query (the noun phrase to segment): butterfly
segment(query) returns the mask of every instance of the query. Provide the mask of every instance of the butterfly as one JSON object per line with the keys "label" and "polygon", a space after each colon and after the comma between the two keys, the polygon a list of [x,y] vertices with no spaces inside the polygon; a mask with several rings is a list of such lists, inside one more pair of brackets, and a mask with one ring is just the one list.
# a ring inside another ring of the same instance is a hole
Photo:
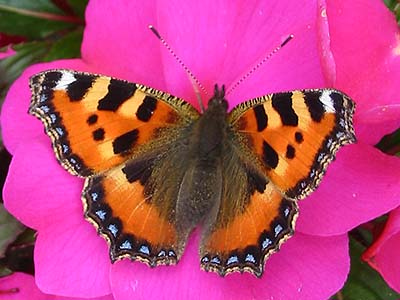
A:
{"label": "butterfly", "polygon": [[29,112],[43,122],[58,161],[71,174],[85,178],[82,199],[86,218],[109,243],[110,258],[113,262],[125,258],[143,262],[150,266],[176,264],[182,256],[188,237],[195,227],[201,226],[200,261],[203,270],[216,272],[222,276],[232,272],[249,272],[258,277],[262,276],[266,259],[293,235],[298,209],[297,201],[304,198],[317,188],[328,166],[341,146],[355,142],[353,123],[354,103],[349,97],[334,89],[298,90],[267,95],[242,102],[229,112],[224,87],[216,86],[207,108],[202,114],[182,99],[143,85],[100,75],[60,69],[35,74],[30,80],[32,99]]}

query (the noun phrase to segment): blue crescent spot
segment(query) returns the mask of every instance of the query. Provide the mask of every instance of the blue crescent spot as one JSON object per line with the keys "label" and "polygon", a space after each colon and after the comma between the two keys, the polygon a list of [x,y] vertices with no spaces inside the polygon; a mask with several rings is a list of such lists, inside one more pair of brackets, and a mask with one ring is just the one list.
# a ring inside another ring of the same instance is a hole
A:
{"label": "blue crescent spot", "polygon": [[56,122],[57,118],[55,114],[50,114],[50,118],[52,123],[54,124]]}
{"label": "blue crescent spot", "polygon": [[265,250],[268,246],[272,244],[272,241],[268,238],[266,238],[262,243],[262,249]]}
{"label": "blue crescent spot", "polygon": [[144,245],[142,245],[139,250],[139,252],[149,255],[150,254],[150,250],[148,246]]}
{"label": "blue crescent spot", "polygon": [[91,195],[91,197],[93,201],[97,201],[98,197],[98,193],[94,192],[92,192]]}
{"label": "blue crescent spot", "polygon": [[166,252],[163,250],[161,250],[158,254],[157,256],[159,257],[163,257],[166,256]]}
{"label": "blue crescent spot", "polygon": [[247,254],[245,260],[247,262],[256,263],[255,257],[251,254]]}
{"label": "blue crescent spot", "polygon": [[283,229],[283,227],[279,224],[274,228],[275,236],[279,236],[278,235]]}
{"label": "blue crescent spot", "polygon": [[118,233],[118,229],[116,225],[114,224],[110,224],[108,227],[108,228],[114,237],[116,237],[117,233]]}
{"label": "blue crescent spot", "polygon": [[221,264],[220,263],[222,262],[220,260],[217,256],[211,259],[211,263]]}
{"label": "blue crescent spot", "polygon": [[237,262],[239,261],[237,256],[233,256],[229,257],[229,258],[227,262],[227,266],[228,265],[235,263],[239,263]]}
{"label": "blue crescent spot", "polygon": [[104,221],[105,220],[106,212],[103,210],[97,210],[95,213],[100,219]]}
{"label": "blue crescent spot", "polygon": [[128,250],[132,249],[132,245],[131,242],[130,242],[126,240],[127,241],[124,241],[122,245],[121,244],[120,249],[124,249]]}

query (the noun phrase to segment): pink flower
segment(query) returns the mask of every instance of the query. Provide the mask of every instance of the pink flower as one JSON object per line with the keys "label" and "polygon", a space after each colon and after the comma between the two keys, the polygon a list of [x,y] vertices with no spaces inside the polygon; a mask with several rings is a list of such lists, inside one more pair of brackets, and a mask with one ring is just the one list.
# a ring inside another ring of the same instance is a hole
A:
{"label": "pink flower", "polygon": [[[111,294],[117,299],[251,299],[325,299],[342,287],[349,269],[347,232],[359,224],[384,213],[399,205],[400,160],[380,153],[373,145],[378,138],[393,128],[400,115],[398,98],[393,98],[398,85],[384,80],[385,71],[398,69],[398,59],[388,50],[397,47],[394,19],[379,0],[375,0],[368,7],[350,8],[345,1],[291,1],[287,2],[263,1],[203,1],[199,4],[193,1],[124,1],[119,2],[99,1],[90,2],[86,15],[87,26],[85,30],[81,59],[59,61],[32,66],[16,81],[8,93],[1,117],[4,141],[13,158],[3,195],[7,209],[26,225],[39,230],[35,251],[36,282],[41,290],[53,294],[78,297],[96,297]],[[193,235],[178,266],[150,269],[141,263],[126,261],[110,264],[106,242],[96,234],[95,228],[84,220],[80,197],[83,181],[68,174],[57,163],[41,122],[27,114],[30,98],[28,78],[39,71],[52,68],[67,68],[105,74],[145,84],[183,98],[196,105],[193,89],[184,71],[146,27],[150,24],[154,25],[203,84],[210,94],[215,83],[231,85],[291,33],[296,37],[233,92],[229,97],[231,107],[245,100],[268,93],[293,89],[338,86],[355,99],[358,105],[355,119],[359,143],[340,149],[336,160],[330,167],[319,189],[300,204],[300,215],[295,236],[282,246],[281,250],[267,261],[264,276],[260,280],[249,274],[234,274],[223,278],[199,270],[198,235]],[[367,37],[363,30],[346,30],[362,15],[361,25],[370,26]],[[368,75],[380,81],[372,92]],[[355,49],[364,48],[367,42],[369,51],[353,56]],[[382,23],[388,25],[384,32],[376,33]],[[370,116],[384,107],[380,118]],[[387,69],[380,70],[381,61],[386,61]],[[372,17],[365,20],[368,10],[372,10]]]}
{"label": "pink flower", "polygon": [[[30,275],[23,273],[16,272],[8,276],[0,278],[0,300],[23,300],[27,299],[32,300],[81,300],[77,298],[63,297],[45,294],[40,291],[36,285],[34,277]],[[96,298],[89,298],[92,300],[112,300],[113,298],[109,296],[104,297]],[[90,300],[87,297],[86,300]]]}
{"label": "pink flower", "polygon": [[390,213],[389,218],[382,233],[369,249],[363,254],[363,259],[368,262],[370,266],[377,270],[391,287],[398,292],[400,292],[400,259],[398,254],[398,250],[400,245],[400,208],[397,208]]}

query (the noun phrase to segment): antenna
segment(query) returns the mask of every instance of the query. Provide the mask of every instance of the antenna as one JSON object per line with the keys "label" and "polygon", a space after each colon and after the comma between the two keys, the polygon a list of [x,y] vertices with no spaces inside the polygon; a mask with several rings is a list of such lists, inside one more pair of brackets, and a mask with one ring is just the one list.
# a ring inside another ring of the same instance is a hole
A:
{"label": "antenna", "polygon": [[253,73],[258,69],[268,60],[283,47],[292,39],[295,37],[291,34],[278,46],[274,49],[268,54],[252,68],[244,75],[228,90],[227,95],[231,93],[234,90],[244,81]]}
{"label": "antenna", "polygon": [[204,87],[203,86],[195,76],[184,63],[176,54],[165,40],[159,33],[152,25],[149,25],[149,28],[156,36],[181,66],[186,72],[193,86],[200,108],[201,112],[203,113],[205,109],[203,103],[201,99],[199,88],[207,95],[208,94]]}

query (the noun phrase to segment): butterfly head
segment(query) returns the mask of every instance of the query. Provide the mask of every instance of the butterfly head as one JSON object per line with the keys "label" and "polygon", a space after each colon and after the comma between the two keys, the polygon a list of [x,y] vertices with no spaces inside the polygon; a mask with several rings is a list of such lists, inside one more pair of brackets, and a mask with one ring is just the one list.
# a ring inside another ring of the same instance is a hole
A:
{"label": "butterfly head", "polygon": [[225,87],[223,84],[220,90],[217,84],[216,84],[214,88],[214,93],[213,97],[209,100],[208,105],[208,110],[212,110],[218,107],[219,108],[221,108],[222,107],[225,112],[227,111],[228,107],[228,103],[226,99],[225,98]]}

